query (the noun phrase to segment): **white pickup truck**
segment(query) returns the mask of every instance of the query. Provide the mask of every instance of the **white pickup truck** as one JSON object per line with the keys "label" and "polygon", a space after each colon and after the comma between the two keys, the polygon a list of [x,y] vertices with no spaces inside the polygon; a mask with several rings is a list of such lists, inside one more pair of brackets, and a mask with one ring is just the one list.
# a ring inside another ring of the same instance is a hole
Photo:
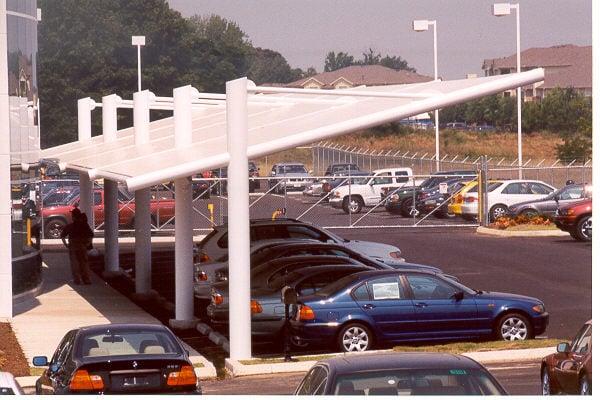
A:
{"label": "white pickup truck", "polygon": [[381,201],[381,196],[380,192],[382,187],[393,185],[399,187],[406,185],[414,185],[419,182],[413,182],[412,174],[413,175],[412,169],[408,167],[390,168],[375,170],[371,176],[367,176],[362,179],[353,179],[352,185],[341,185],[334,189],[329,199],[329,204],[335,208],[341,208],[347,213],[359,213],[364,206],[371,207],[378,205]]}

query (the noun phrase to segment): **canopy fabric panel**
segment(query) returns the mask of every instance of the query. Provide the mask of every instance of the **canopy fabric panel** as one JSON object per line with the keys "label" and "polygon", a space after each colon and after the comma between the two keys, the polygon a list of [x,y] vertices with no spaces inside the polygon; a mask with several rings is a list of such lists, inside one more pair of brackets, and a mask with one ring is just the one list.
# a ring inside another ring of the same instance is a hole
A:
{"label": "canopy fabric panel", "polygon": [[[255,158],[283,150],[320,141],[325,139],[408,117],[543,80],[544,74],[542,68],[521,73],[450,81],[433,81],[425,83],[344,89],[346,95],[286,93],[282,94],[248,94],[248,158]],[[116,142],[104,143],[102,136],[43,150],[42,158],[58,159],[62,168],[86,172],[94,179],[103,178],[125,182],[131,191],[227,165],[228,161],[225,101],[194,107],[192,117],[192,144],[184,148],[175,148],[174,121],[172,117],[150,122],[150,142],[143,145],[136,145],[133,127],[118,131]],[[371,97],[372,92],[391,93],[398,97]],[[357,92],[363,92],[369,96],[359,96]]]}

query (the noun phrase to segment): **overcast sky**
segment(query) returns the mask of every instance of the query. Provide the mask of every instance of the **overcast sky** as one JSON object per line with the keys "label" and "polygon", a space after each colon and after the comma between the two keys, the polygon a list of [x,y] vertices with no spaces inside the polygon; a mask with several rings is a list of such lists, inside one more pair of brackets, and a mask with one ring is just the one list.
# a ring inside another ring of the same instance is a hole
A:
{"label": "overcast sky", "polygon": [[[437,20],[439,74],[446,79],[462,78],[468,73],[482,74],[481,66],[483,59],[507,56],[516,53],[516,16],[494,17],[491,13],[492,0],[168,0],[169,4],[185,16],[216,14],[236,22],[256,47],[268,48],[280,52],[292,66],[305,69],[311,65],[322,72],[326,53],[332,50],[346,52],[358,59],[369,47],[380,53],[401,56],[420,73],[433,76],[433,32],[413,32],[411,23],[415,19]],[[561,44],[592,45],[592,0],[520,0],[522,50],[533,47],[543,47]]]}

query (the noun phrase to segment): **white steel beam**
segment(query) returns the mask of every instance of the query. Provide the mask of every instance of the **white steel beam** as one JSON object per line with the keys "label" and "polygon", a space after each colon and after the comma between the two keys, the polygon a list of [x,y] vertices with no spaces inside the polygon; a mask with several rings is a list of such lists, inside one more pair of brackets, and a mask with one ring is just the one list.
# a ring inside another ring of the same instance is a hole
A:
{"label": "white steel beam", "polygon": [[247,78],[226,82],[227,108],[227,146],[229,159],[228,176],[228,222],[229,280],[229,293],[236,294],[229,297],[229,323],[230,345],[230,358],[234,360],[247,359],[251,357],[251,324],[250,301],[250,260],[249,195],[247,141],[248,126],[247,115]]}

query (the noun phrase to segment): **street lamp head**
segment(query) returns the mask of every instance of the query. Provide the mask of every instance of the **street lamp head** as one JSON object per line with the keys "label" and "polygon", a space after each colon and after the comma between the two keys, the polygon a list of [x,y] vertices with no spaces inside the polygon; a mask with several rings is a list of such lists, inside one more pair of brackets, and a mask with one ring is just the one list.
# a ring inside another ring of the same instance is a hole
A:
{"label": "street lamp head", "polygon": [[509,3],[494,3],[492,7],[492,12],[494,16],[503,16],[510,15],[511,11],[511,4]]}
{"label": "street lamp head", "polygon": [[413,30],[418,32],[427,31],[429,26],[430,22],[429,20],[414,20],[413,23]]}
{"label": "street lamp head", "polygon": [[132,36],[132,45],[137,46],[145,46],[145,36]]}

